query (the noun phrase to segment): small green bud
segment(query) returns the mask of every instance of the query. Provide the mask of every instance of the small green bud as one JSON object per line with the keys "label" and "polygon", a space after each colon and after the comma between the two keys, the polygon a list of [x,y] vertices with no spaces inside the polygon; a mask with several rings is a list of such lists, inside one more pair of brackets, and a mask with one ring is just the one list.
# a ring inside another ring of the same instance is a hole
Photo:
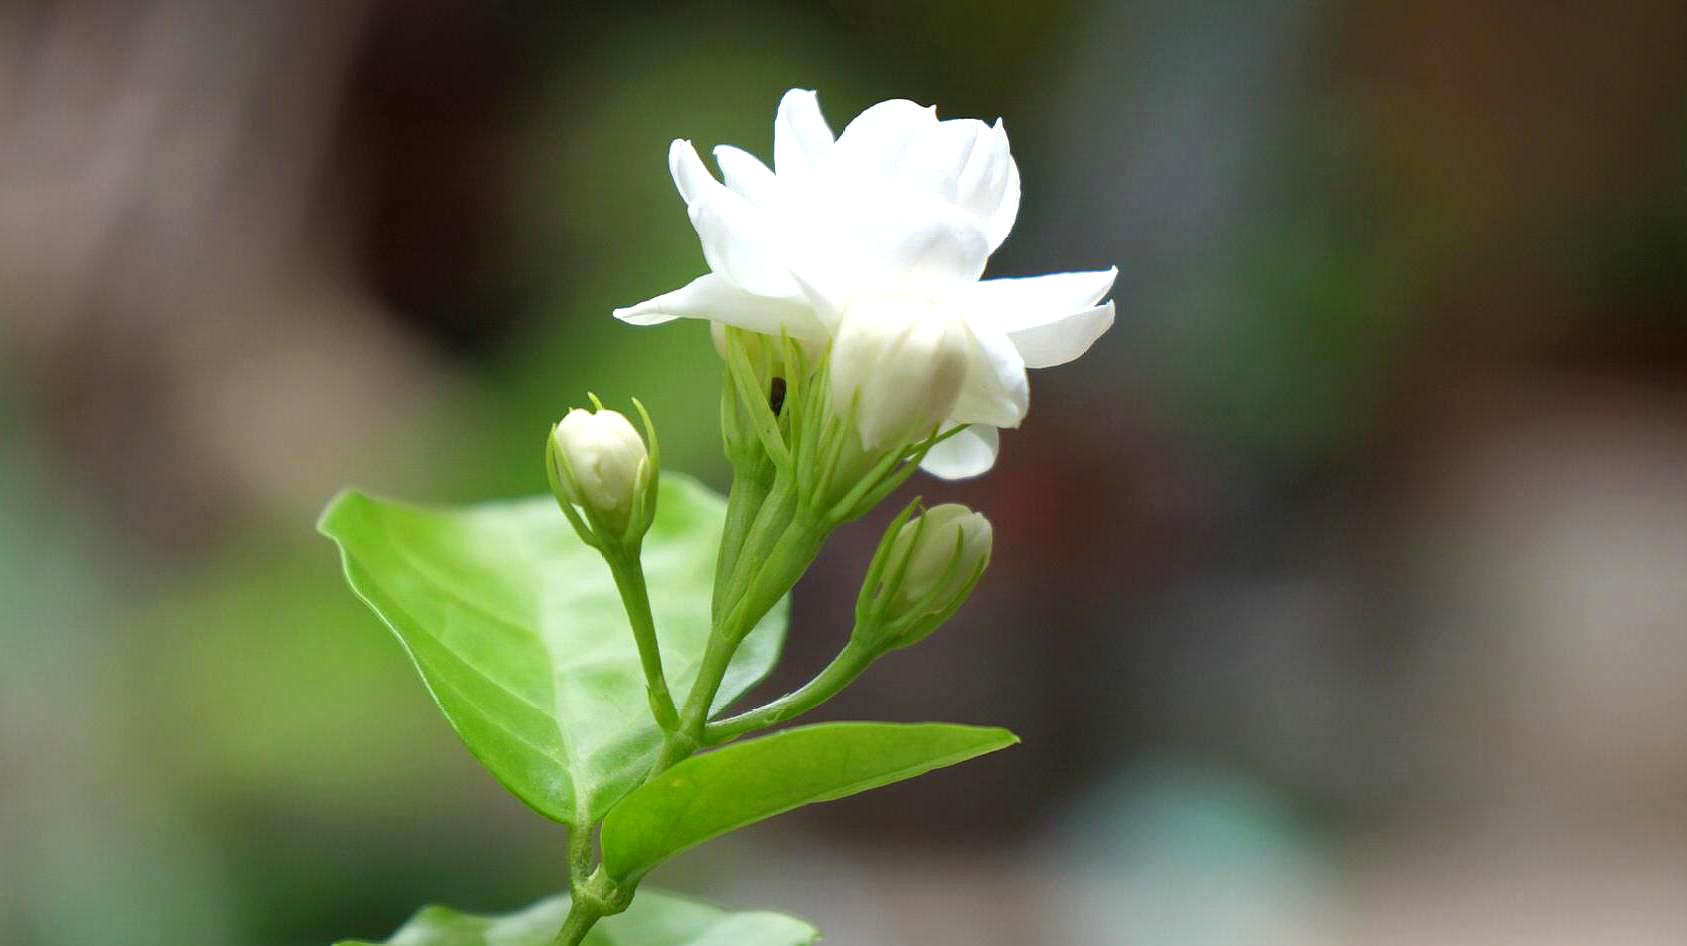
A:
{"label": "small green bud", "polygon": [[874,559],[857,608],[857,636],[871,638],[867,643],[885,649],[908,646],[927,636],[965,603],[988,563],[991,554],[993,533],[988,519],[960,504],[941,504],[909,520],[911,507],[893,524]]}
{"label": "small green bud", "polygon": [[553,489],[564,503],[584,510],[597,532],[619,540],[628,536],[630,526],[648,526],[633,522],[635,510],[646,504],[655,468],[644,441],[622,413],[600,407],[595,411],[572,409],[553,428],[548,442]]}

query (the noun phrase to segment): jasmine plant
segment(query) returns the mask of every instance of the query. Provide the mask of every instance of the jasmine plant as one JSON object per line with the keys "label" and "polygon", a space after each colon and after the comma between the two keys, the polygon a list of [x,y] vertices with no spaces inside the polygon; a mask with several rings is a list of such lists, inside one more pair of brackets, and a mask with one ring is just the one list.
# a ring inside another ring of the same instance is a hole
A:
{"label": "jasmine plant", "polygon": [[688,141],[673,142],[669,167],[712,270],[686,286],[614,314],[642,326],[682,317],[708,318],[724,371],[721,429],[734,480],[724,501],[694,480],[662,470],[655,424],[635,400],[641,428],[599,402],[567,412],[545,440],[549,498],[435,510],[344,492],[326,510],[319,528],[340,546],[349,585],[397,635],[438,705],[475,757],[535,812],[567,826],[566,891],[515,913],[493,918],[428,907],[385,942],[415,946],[801,946],[819,938],[805,921],[769,912],[732,912],[642,887],[662,861],[720,835],[800,806],[845,797],[1014,744],[1006,729],[945,724],[829,723],[773,730],[831,699],[887,654],[923,641],[958,612],[989,565],[994,531],[984,515],[956,504],[906,504],[866,565],[847,644],[809,683],[762,706],[731,713],[732,704],[772,669],[783,641],[787,598],[835,530],[871,511],[921,468],[946,479],[982,474],[995,462],[999,428],[1018,426],[1029,408],[1026,370],[1076,359],[1111,325],[1114,270],[983,280],[986,262],[1014,225],[1021,183],[1001,121],[938,120],[934,110],[900,99],[871,106],[834,137],[811,91],[791,90],[778,106],[773,167],[726,145],[714,152],[725,182],[712,176]]}

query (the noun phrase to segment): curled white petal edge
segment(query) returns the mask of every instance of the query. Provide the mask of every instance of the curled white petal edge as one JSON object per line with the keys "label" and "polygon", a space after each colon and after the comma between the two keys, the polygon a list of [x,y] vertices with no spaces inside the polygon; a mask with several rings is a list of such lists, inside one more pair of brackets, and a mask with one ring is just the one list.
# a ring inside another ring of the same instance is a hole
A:
{"label": "curled white petal edge", "polygon": [[709,173],[691,141],[684,139],[674,139],[669,148],[669,169],[677,190],[688,208],[713,191],[723,186]]}
{"label": "curled white petal edge", "polygon": [[993,209],[984,215],[984,229],[990,239],[990,248],[993,253],[1005,241],[1016,221],[1022,195],[1019,169],[1011,154],[1011,150],[1003,122],[999,118],[993,127],[999,143],[998,147],[1005,162],[1006,179],[1002,186],[1002,191]]}
{"label": "curled white petal edge", "polygon": [[1115,318],[1114,302],[1109,301],[1104,304],[1069,314],[1059,319],[1025,329],[1009,332],[1008,337],[1023,358],[1027,368],[1047,368],[1067,363],[1081,356],[1113,325]]}
{"label": "curled white petal edge", "polygon": [[805,303],[798,300],[770,298],[744,292],[717,273],[708,273],[680,288],[629,307],[614,309],[615,318],[634,325],[655,325],[681,318],[700,318],[768,334],[788,333],[794,338],[806,340],[824,338],[824,332]]}
{"label": "curled white petal edge", "polygon": [[774,133],[774,170],[779,174],[799,176],[809,173],[831,148],[836,140],[820,109],[817,94],[814,90],[791,89],[784,94],[777,108]]}
{"label": "curled white petal edge", "polygon": [[730,145],[719,145],[712,151],[721,170],[726,187],[757,206],[766,207],[776,202],[782,186],[774,173],[756,157],[748,152]]}
{"label": "curled white petal edge", "polygon": [[943,479],[956,480],[979,476],[992,469],[999,451],[999,433],[996,428],[986,425],[972,425],[934,446],[921,463],[921,470]]}
{"label": "curled white petal edge", "polygon": [[993,278],[980,281],[970,288],[969,303],[995,326],[1009,332],[1023,330],[1059,320],[1072,313],[1098,305],[1111,289],[1117,277],[1117,268],[1104,270],[1057,273],[1026,277]]}

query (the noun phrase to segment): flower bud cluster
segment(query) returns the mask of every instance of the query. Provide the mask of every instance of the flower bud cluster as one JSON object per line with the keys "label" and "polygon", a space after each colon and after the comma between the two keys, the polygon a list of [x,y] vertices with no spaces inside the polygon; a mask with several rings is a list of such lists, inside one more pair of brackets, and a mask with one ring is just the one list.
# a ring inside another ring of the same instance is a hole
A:
{"label": "flower bud cluster", "polygon": [[726,451],[740,475],[763,468],[789,476],[804,506],[833,526],[860,517],[911,476],[932,447],[959,428],[942,429],[961,394],[970,367],[967,326],[920,297],[903,294],[866,299],[848,310],[833,341],[820,345],[728,327],[713,334],[729,378],[721,413]]}
{"label": "flower bud cluster", "polygon": [[658,466],[654,430],[642,406],[636,403],[650,439],[649,449],[625,415],[604,407],[593,398],[597,410],[571,409],[552,429],[547,442],[547,465],[552,491],[584,541],[601,547],[605,542],[635,547],[649,527],[655,515]]}

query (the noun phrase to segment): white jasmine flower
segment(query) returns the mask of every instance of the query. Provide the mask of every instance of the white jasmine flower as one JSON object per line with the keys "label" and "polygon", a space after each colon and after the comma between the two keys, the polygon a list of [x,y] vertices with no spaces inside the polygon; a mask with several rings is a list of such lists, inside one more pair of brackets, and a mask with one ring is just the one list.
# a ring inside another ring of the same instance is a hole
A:
{"label": "white jasmine flower", "polygon": [[[1112,324],[1113,304],[1104,301],[1117,274],[1114,269],[1013,279],[981,279],[987,260],[1010,232],[1020,203],[1020,180],[1002,124],[969,119],[937,120],[935,109],[896,99],[871,106],[834,137],[811,90],[791,90],[782,99],[775,122],[773,170],[743,150],[723,145],[713,151],[725,183],[710,174],[690,142],[676,139],[670,150],[670,168],[712,271],[684,287],[614,313],[619,318],[641,326],[689,316],[824,344],[850,319],[882,324],[889,316],[864,314],[877,306],[910,323],[955,324],[965,347],[965,374],[943,424],[972,426],[930,452],[925,468],[949,478],[980,474],[994,463],[997,427],[1017,427],[1028,409],[1027,368],[1049,367],[1077,358]],[[863,403],[875,397],[872,384],[862,380]]]}

